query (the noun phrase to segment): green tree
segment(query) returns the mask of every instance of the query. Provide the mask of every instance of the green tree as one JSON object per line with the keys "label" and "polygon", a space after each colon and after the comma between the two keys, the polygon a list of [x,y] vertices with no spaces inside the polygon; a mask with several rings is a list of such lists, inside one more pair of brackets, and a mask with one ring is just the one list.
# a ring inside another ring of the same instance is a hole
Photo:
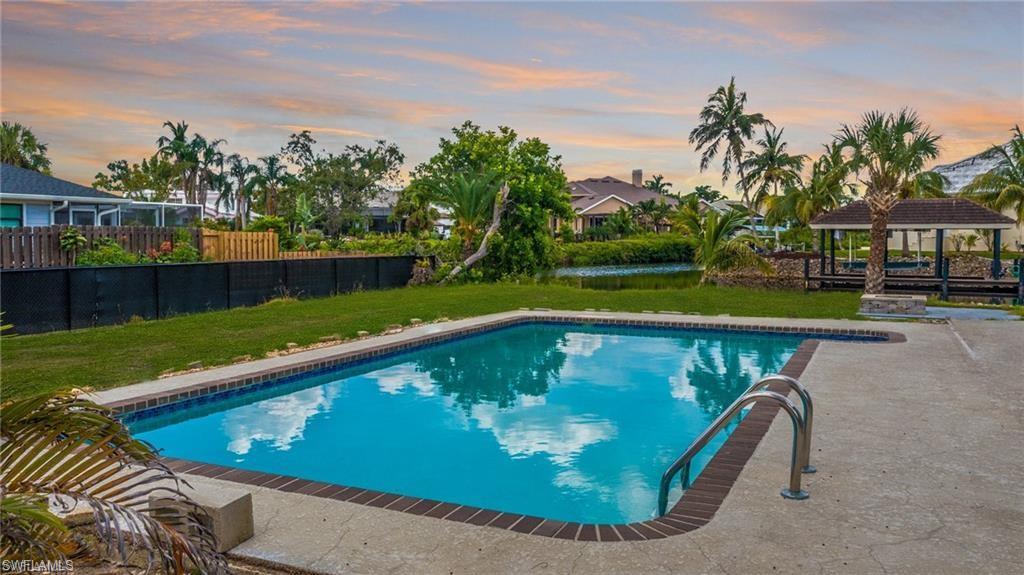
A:
{"label": "green tree", "polygon": [[849,182],[850,170],[838,146],[825,146],[826,152],[812,164],[809,178],[805,181],[796,181],[787,186],[784,193],[777,197],[769,198],[765,221],[769,225],[777,226],[790,223],[806,226],[817,216],[835,209],[849,202],[857,192],[854,184]]}
{"label": "green tree", "polygon": [[999,211],[1010,208],[1015,212],[1018,225],[1024,224],[1024,138],[1020,126],[1015,126],[1012,131],[1013,137],[1007,146],[996,145],[988,150],[987,155],[998,159],[996,165],[986,173],[978,175],[960,191],[963,195],[977,200]]}
{"label": "green tree", "polygon": [[433,229],[440,215],[439,211],[434,207],[434,192],[427,186],[420,184],[418,185],[409,185],[400,192],[391,217],[393,221],[405,221],[405,231],[415,235],[429,234]]}
{"label": "green tree", "polygon": [[47,156],[48,146],[40,142],[30,128],[16,122],[3,121],[0,125],[0,162],[50,175],[51,161]]}
{"label": "green tree", "polygon": [[806,155],[791,155],[787,150],[788,145],[782,138],[784,129],[765,128],[763,138],[757,140],[758,152],[749,151],[740,166],[743,176],[737,186],[744,190],[753,192],[750,204],[755,209],[759,210],[769,196],[776,198],[781,190],[799,183]]}
{"label": "green tree", "polygon": [[362,226],[365,222],[365,212],[369,201],[378,198],[398,185],[401,166],[406,158],[396,145],[380,140],[373,147],[347,146],[342,153],[313,156],[304,166],[296,178],[293,186],[297,194],[306,194],[313,212],[329,234],[334,234]]}
{"label": "green tree", "polygon": [[170,136],[162,136],[157,140],[158,154],[174,166],[175,182],[184,193],[186,203],[196,203],[205,204],[208,192],[219,187],[223,170],[224,156],[219,147],[226,142],[222,139],[209,140],[198,134],[194,134],[189,138],[187,122],[174,123],[167,121],[162,125],[170,130]]}
{"label": "green tree", "polygon": [[[722,181],[724,185],[733,171],[734,165],[741,182],[744,175],[743,161],[746,144],[752,138],[755,126],[771,123],[759,113],[747,114],[745,108],[747,97],[746,92],[736,92],[735,79],[731,78],[729,85],[720,87],[709,96],[707,103],[699,114],[700,123],[689,133],[689,143],[696,144],[695,149],[701,152],[700,172],[706,170],[716,158],[721,148],[725,148],[722,155]],[[743,192],[743,202],[750,206],[748,192],[744,187]]]}
{"label": "green tree", "polygon": [[874,111],[866,113],[859,124],[852,126],[844,125],[837,137],[837,145],[850,154],[849,164],[852,171],[861,174],[860,181],[865,188],[865,199],[869,207],[871,223],[871,242],[865,281],[865,293],[874,294],[884,293],[884,253],[886,248],[888,219],[892,208],[899,200],[901,190],[905,189],[921,171],[925,163],[938,155],[937,143],[940,137],[931,133],[930,128],[922,123],[915,112],[905,108],[896,114]]}
{"label": "green tree", "polygon": [[101,190],[117,192],[128,198],[153,201],[166,201],[169,197],[177,174],[173,163],[156,153],[152,157],[143,159],[141,163],[134,163],[130,165],[127,160],[118,160],[107,164],[107,173],[101,172],[97,173],[93,182],[93,187]]}
{"label": "green tree", "polygon": [[706,283],[709,278],[709,272],[720,272],[744,266],[753,266],[765,271],[771,270],[766,261],[755,253],[756,237],[746,232],[746,226],[749,221],[749,214],[743,210],[733,210],[723,213],[713,209],[706,209],[702,215],[697,198],[693,198],[680,208],[676,215],[676,226],[695,240],[694,260],[704,268],[701,283]]}
{"label": "green tree", "polygon": [[650,179],[644,182],[644,187],[648,189],[665,195],[669,194],[672,184],[664,180],[664,176],[660,174],[656,174]]}
{"label": "green tree", "polygon": [[695,191],[688,195],[692,195],[705,202],[710,203],[725,199],[725,196],[719,191],[714,189],[709,185],[700,185],[695,187]]}
{"label": "green tree", "polygon": [[282,189],[294,180],[293,179],[286,166],[277,155],[259,157],[257,169],[253,182],[255,193],[255,197],[262,206],[264,216],[278,216],[278,202]]}
{"label": "green tree", "polygon": [[256,184],[256,177],[259,172],[258,166],[249,163],[248,159],[238,154],[232,154],[226,158],[227,173],[230,177],[222,188],[222,193],[220,200],[227,207],[234,206],[235,216],[235,230],[243,230],[250,218],[252,202]]}
{"label": "green tree", "polygon": [[499,185],[492,174],[457,174],[452,178],[432,183],[434,197],[438,204],[448,208],[455,223],[454,229],[462,242],[462,259],[468,258],[474,251],[474,246],[480,232],[485,228],[491,217]]}
{"label": "green tree", "polygon": [[452,130],[453,137],[441,139],[438,153],[415,168],[411,175],[413,186],[429,182],[441,182],[459,173],[491,173],[497,181],[505,182],[509,189],[498,231],[489,247],[483,262],[485,275],[491,278],[514,275],[531,275],[555,265],[554,244],[549,225],[553,218],[570,219],[573,215],[566,189],[567,182],[561,164],[561,157],[552,154],[549,146],[535,137],[521,140],[512,128],[501,126],[497,131],[485,130],[468,121]]}

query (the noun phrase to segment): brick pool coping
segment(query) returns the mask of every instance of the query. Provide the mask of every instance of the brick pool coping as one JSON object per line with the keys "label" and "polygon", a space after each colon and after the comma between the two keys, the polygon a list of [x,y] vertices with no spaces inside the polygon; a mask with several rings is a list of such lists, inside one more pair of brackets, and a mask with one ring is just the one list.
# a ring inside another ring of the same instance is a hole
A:
{"label": "brick pool coping", "polygon": [[[174,458],[161,458],[175,472],[352,503],[469,524],[506,529],[521,533],[569,540],[601,542],[636,541],[659,539],[692,531],[706,524],[713,518],[780,409],[776,404],[756,403],[736,427],[689,488],[666,515],[652,520],[622,524],[586,524],[560,521],[378,491]],[[137,397],[108,404],[115,413],[125,415],[171,405],[188,403],[196,399],[263,384],[309,371],[337,368],[345,364],[375,359],[425,345],[430,345],[481,332],[524,323],[577,323],[620,326],[783,334],[807,336],[779,373],[799,378],[821,342],[813,336],[877,338],[872,342],[854,339],[849,343],[896,343],[906,341],[904,334],[888,331],[697,322],[676,318],[629,319],[555,312],[541,314],[524,314],[414,337],[355,352],[342,352],[332,357],[264,371],[242,377],[214,380],[190,387]],[[787,395],[789,388],[776,382],[767,389]]]}

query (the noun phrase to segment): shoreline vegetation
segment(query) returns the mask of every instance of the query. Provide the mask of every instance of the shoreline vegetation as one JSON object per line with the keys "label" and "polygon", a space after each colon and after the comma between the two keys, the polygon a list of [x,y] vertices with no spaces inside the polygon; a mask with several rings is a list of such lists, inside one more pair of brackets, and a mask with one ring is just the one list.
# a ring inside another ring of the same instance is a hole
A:
{"label": "shoreline vegetation", "polygon": [[856,319],[860,294],[841,292],[817,292],[711,287],[658,290],[599,291],[548,284],[489,283],[440,287],[432,286],[361,292],[307,300],[278,299],[259,306],[194,314],[159,320],[130,322],[124,325],[3,338],[3,385],[5,398],[76,388],[106,389],[154,379],[164,372],[182,370],[195,361],[206,367],[235,363],[248,356],[256,360],[275,350],[286,350],[290,342],[304,347],[325,338],[354,339],[361,330],[377,335],[393,324],[409,325],[413,317],[428,323],[444,317],[455,319],[530,307],[571,310],[598,309],[638,312],[646,310],[733,316]]}

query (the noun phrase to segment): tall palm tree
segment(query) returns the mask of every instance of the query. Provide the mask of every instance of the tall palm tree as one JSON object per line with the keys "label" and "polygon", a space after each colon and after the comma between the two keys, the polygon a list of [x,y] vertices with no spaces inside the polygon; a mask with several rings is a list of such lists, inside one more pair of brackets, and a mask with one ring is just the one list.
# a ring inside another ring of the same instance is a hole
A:
{"label": "tall palm tree", "polygon": [[651,179],[644,182],[644,187],[650,190],[663,194],[668,194],[672,185],[671,183],[664,180],[664,176],[660,174],[655,174]]}
{"label": "tall palm tree", "polygon": [[184,122],[173,123],[165,120],[163,126],[169,129],[171,136],[162,136],[157,139],[158,153],[175,166],[176,179],[184,194],[186,203],[195,203],[198,174],[199,160],[197,147],[188,138],[188,124]]}
{"label": "tall palm tree", "polygon": [[277,215],[278,200],[281,189],[292,180],[287,170],[287,167],[277,154],[258,158],[259,164],[254,181],[255,187],[262,199],[264,215],[271,216]]}
{"label": "tall palm tree", "polygon": [[258,169],[256,165],[250,164],[246,158],[236,154],[232,154],[226,160],[227,168],[230,178],[221,199],[226,205],[228,201],[235,207],[235,229],[242,230],[248,221],[250,212],[255,179]]}
{"label": "tall palm tree", "polygon": [[762,206],[769,194],[773,197],[778,196],[780,190],[800,182],[800,174],[807,156],[790,154],[787,150],[788,145],[782,138],[784,129],[765,128],[764,137],[755,142],[759,148],[757,152],[749,151],[740,166],[744,174],[737,186],[748,192],[753,191],[751,206],[756,209]]}
{"label": "tall palm tree", "polygon": [[209,191],[216,188],[218,182],[223,174],[224,162],[224,155],[219,146],[227,142],[222,139],[208,140],[196,134],[191,144],[195,149],[195,154],[198,159],[197,176],[197,187],[196,202],[205,206]]}
{"label": "tall palm tree", "polygon": [[[735,85],[735,78],[731,78],[729,85],[720,87],[708,97],[708,102],[699,114],[700,123],[689,133],[689,143],[696,144],[695,149],[702,152],[700,166],[701,173],[708,168],[724,144],[725,148],[722,159],[722,180],[723,184],[727,181],[732,172],[734,164],[741,181],[744,174],[742,163],[746,144],[753,136],[754,128],[759,125],[771,123],[759,113],[745,114],[746,92],[737,92]],[[743,201],[749,206],[748,191],[743,189]]]}
{"label": "tall palm tree", "polygon": [[826,152],[812,164],[810,176],[806,181],[798,181],[788,186],[783,194],[777,197],[769,198],[765,220],[767,224],[776,226],[791,222],[795,222],[805,226],[817,216],[837,208],[847,203],[857,193],[854,184],[847,181],[850,174],[849,167],[842,157],[840,147],[825,145]]}
{"label": "tall palm tree", "polygon": [[0,162],[9,164],[50,175],[51,162],[47,156],[48,146],[40,142],[34,134],[28,127],[16,122],[3,121],[0,125]]}
{"label": "tall palm tree", "polygon": [[994,145],[987,153],[999,159],[997,164],[989,171],[976,177],[961,190],[961,194],[978,200],[994,209],[1001,211],[1011,207],[1015,213],[1018,225],[1024,225],[1024,136],[1019,125],[1012,130],[1013,137],[1007,146]]}
{"label": "tall palm tree", "polygon": [[899,200],[900,191],[910,184],[928,160],[938,157],[938,135],[933,135],[912,110],[904,109],[895,114],[873,111],[866,113],[857,126],[844,125],[836,138],[838,145],[850,154],[849,162],[851,170],[862,175],[859,180],[865,188],[865,199],[869,207],[871,223],[871,244],[865,279],[865,294],[879,294],[884,292],[884,256],[887,240],[887,226],[891,209]]}
{"label": "tall palm tree", "polygon": [[455,231],[462,240],[464,259],[473,254],[476,236],[485,228],[491,216],[499,186],[496,182],[493,174],[468,175],[459,173],[447,181],[431,184],[436,202],[451,209],[451,216],[455,221]]}
{"label": "tall palm tree", "polygon": [[695,240],[696,247],[693,260],[704,268],[701,283],[706,283],[709,278],[709,272],[720,272],[744,266],[752,266],[767,272],[771,268],[766,261],[755,253],[753,247],[757,241],[755,236],[746,232],[746,227],[749,222],[749,214],[741,210],[732,210],[722,213],[710,208],[701,215],[697,198],[693,197],[676,212],[676,225]]}

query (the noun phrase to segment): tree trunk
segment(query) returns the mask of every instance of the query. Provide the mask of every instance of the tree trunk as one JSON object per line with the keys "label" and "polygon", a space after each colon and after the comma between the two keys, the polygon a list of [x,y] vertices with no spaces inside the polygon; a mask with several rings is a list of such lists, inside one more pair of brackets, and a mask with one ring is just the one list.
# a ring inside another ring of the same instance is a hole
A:
{"label": "tree trunk", "polygon": [[888,206],[877,205],[869,200],[871,218],[870,243],[870,250],[865,275],[865,294],[879,294],[884,293],[885,276],[884,269],[884,258],[887,242],[886,230],[890,211]]}
{"label": "tree trunk", "polygon": [[446,277],[442,279],[439,283],[443,285],[448,282],[483,258],[487,255],[487,248],[489,239],[496,233],[500,225],[501,217],[508,199],[509,190],[507,184],[503,184],[499,191],[495,200],[491,223],[485,233],[478,249],[461,264],[452,269]]}

